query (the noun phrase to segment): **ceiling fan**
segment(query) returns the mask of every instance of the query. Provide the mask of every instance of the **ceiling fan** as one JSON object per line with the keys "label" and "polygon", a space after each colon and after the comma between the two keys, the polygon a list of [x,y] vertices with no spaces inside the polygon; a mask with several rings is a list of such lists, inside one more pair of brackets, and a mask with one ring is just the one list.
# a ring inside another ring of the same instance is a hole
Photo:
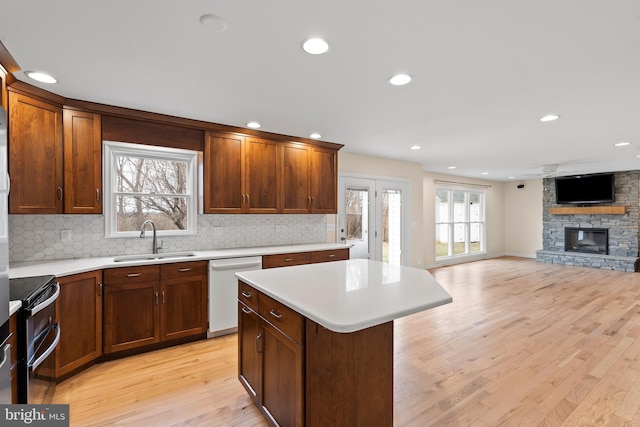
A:
{"label": "ceiling fan", "polygon": [[[531,169],[541,170],[541,172],[531,173],[524,173],[521,175],[525,176],[547,178],[551,178],[559,176],[571,175],[583,173],[582,171],[576,170],[559,170],[561,165],[562,164],[547,164],[545,165],[539,166]],[[572,163],[574,162],[567,162],[565,164]]]}

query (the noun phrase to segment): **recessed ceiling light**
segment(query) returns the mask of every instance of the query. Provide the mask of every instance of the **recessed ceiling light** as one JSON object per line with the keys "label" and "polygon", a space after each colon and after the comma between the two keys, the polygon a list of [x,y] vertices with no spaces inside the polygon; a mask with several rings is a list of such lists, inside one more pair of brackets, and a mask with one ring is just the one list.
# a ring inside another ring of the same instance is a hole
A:
{"label": "recessed ceiling light", "polygon": [[490,173],[488,172],[483,172],[480,174],[484,175],[488,175]]}
{"label": "recessed ceiling light", "polygon": [[261,127],[261,124],[257,122],[253,121],[246,123],[246,126],[253,129],[257,129]]}
{"label": "recessed ceiling light", "polygon": [[25,74],[30,78],[37,81],[42,83],[46,83],[50,84],[57,83],[56,79],[50,75],[45,73],[32,71],[25,71]]}
{"label": "recessed ceiling light", "polygon": [[640,158],[640,154],[639,154],[634,157],[639,158]]}
{"label": "recessed ceiling light", "polygon": [[329,44],[324,40],[320,38],[310,38],[303,41],[302,46],[303,50],[308,53],[313,55],[317,55],[326,53],[329,49]]}
{"label": "recessed ceiling light", "polygon": [[389,83],[395,86],[402,86],[407,84],[411,82],[412,78],[410,75],[402,73],[393,76],[389,79]]}
{"label": "recessed ceiling light", "polygon": [[418,145],[414,145],[409,148],[412,150],[420,150],[422,147]]}
{"label": "recessed ceiling light", "polygon": [[321,134],[317,133],[311,133],[309,136],[310,138],[315,139],[319,139],[323,136]]}
{"label": "recessed ceiling light", "polygon": [[617,147],[627,146],[630,145],[630,142],[623,141],[621,142],[615,143],[614,146]]}
{"label": "recessed ceiling light", "polygon": [[225,20],[221,17],[213,14],[203,14],[199,20],[201,25],[209,30],[213,32],[224,32],[227,28],[227,24]]}
{"label": "recessed ceiling light", "polygon": [[560,118],[560,116],[555,114],[550,114],[538,119],[542,122],[547,122],[554,121]]}
{"label": "recessed ceiling light", "polygon": [[448,169],[452,169],[450,170],[455,169],[456,169],[456,166],[449,166]]}
{"label": "recessed ceiling light", "polygon": [[510,176],[506,179],[515,179],[515,177],[514,176]]}

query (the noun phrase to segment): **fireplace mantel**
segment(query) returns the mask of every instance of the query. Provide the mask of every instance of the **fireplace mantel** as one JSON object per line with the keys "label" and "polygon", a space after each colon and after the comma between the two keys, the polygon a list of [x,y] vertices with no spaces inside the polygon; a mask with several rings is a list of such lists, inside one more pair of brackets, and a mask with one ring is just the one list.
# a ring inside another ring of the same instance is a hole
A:
{"label": "fireplace mantel", "polygon": [[574,207],[552,207],[548,208],[549,214],[556,215],[569,215],[592,214],[606,215],[607,214],[626,214],[626,206],[598,206],[580,207],[576,206]]}

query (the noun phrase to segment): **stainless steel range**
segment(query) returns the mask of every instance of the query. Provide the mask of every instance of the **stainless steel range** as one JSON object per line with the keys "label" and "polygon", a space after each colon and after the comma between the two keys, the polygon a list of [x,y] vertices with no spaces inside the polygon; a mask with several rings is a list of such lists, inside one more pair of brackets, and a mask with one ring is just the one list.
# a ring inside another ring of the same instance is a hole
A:
{"label": "stainless steel range", "polygon": [[54,375],[55,367],[55,361],[53,353],[60,339],[60,328],[56,320],[55,302],[60,292],[60,285],[54,280],[54,276],[38,276],[33,277],[10,279],[10,294],[11,300],[22,300],[22,306],[18,313],[17,323],[18,385],[18,403],[41,404],[50,403],[55,387]]}

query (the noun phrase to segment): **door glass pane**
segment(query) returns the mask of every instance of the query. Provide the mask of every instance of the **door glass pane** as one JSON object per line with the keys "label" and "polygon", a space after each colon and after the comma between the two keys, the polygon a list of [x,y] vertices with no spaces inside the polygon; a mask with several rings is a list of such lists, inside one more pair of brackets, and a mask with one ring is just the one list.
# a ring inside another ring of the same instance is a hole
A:
{"label": "door glass pane", "polygon": [[469,192],[469,217],[470,215],[469,221],[473,222],[474,221],[481,221],[483,212],[482,199],[482,194],[475,192]]}
{"label": "door glass pane", "polygon": [[382,193],[382,236],[383,252],[382,261],[392,264],[401,265],[401,193],[399,190],[385,189]]}
{"label": "door glass pane", "polygon": [[449,198],[450,192],[447,190],[437,190],[435,202],[436,206],[435,219],[436,223],[448,222],[449,212]]}
{"label": "door glass pane", "polygon": [[462,222],[466,221],[466,205],[465,201],[466,191],[453,191],[453,222]]}
{"label": "door glass pane", "polygon": [[369,238],[368,236],[369,220],[368,215],[369,197],[369,190],[365,188],[346,188],[345,195],[346,236],[347,244],[353,245],[350,251],[350,257],[358,259],[367,259],[369,252],[368,242]]}

